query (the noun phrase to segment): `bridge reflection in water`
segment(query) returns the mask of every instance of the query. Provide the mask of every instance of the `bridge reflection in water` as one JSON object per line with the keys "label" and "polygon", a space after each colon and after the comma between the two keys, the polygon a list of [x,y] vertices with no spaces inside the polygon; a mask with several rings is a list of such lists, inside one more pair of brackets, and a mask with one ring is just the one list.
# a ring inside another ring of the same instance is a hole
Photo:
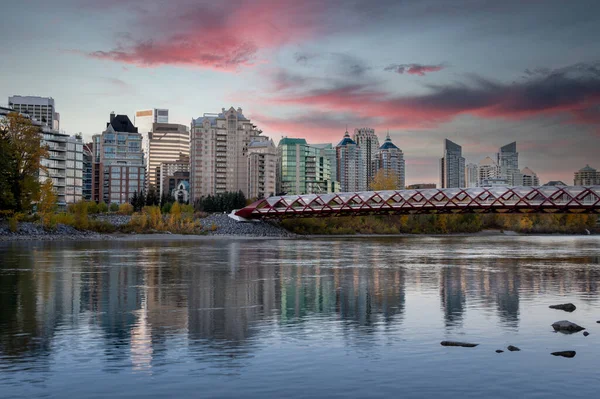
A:
{"label": "bridge reflection in water", "polygon": [[232,212],[231,217],[237,220],[300,217],[396,214],[453,213],[600,213],[600,186],[585,187],[581,186],[556,187],[552,186],[544,187],[502,187],[461,189],[457,188],[439,189],[373,191],[349,193],[316,194],[276,196],[260,200],[240,210]]}

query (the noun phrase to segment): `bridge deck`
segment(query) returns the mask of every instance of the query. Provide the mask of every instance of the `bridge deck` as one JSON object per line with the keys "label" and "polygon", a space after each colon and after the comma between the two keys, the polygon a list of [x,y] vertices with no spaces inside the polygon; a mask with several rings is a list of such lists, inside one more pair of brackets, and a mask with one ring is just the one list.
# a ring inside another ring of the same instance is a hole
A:
{"label": "bridge deck", "polygon": [[370,191],[364,192],[275,196],[260,200],[231,214],[239,219],[251,219],[332,216],[362,215],[369,214],[413,214],[436,213],[600,213],[600,186],[584,187],[580,186],[544,187],[514,187],[429,189],[415,190]]}

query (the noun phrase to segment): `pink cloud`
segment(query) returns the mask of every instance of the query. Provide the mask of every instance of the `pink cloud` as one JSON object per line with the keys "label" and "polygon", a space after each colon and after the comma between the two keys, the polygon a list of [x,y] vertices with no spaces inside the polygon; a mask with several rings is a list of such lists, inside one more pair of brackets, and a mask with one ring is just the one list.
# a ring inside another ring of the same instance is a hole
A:
{"label": "pink cloud", "polygon": [[233,3],[200,2],[179,4],[175,7],[167,5],[148,11],[134,13],[137,23],[133,25],[139,32],[123,39],[111,50],[97,50],[86,54],[90,57],[146,67],[155,67],[165,65],[205,68],[231,71],[240,66],[253,65],[260,50],[266,48],[277,48],[287,43],[302,41],[315,36],[324,26],[317,22],[323,11],[313,2],[298,2],[290,0],[271,1],[267,0]]}

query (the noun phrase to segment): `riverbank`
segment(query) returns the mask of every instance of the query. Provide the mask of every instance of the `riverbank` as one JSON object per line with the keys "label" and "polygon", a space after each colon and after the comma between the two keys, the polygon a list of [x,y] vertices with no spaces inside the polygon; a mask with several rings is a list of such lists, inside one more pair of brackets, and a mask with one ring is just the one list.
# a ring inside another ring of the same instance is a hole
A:
{"label": "riverbank", "polygon": [[118,230],[129,224],[131,216],[115,215],[103,215],[97,219],[112,226],[116,232],[103,233],[87,230],[79,230],[67,225],[59,224],[53,229],[49,230],[43,228],[40,224],[31,222],[20,222],[15,232],[11,231],[7,222],[0,222],[0,241],[52,241],[105,240],[137,240],[160,239],[195,240],[214,237],[223,238],[289,238],[297,236],[274,224],[260,221],[248,223],[240,223],[230,218],[225,214],[213,214],[199,220],[201,227],[201,234],[173,234],[167,231],[149,231],[138,233],[125,233]]}

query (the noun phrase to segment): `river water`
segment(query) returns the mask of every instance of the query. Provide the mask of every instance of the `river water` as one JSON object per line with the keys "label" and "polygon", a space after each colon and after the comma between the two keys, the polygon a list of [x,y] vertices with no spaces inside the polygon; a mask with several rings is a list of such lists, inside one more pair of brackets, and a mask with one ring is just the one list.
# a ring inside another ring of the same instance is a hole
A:
{"label": "river water", "polygon": [[[133,397],[285,397],[289,398],[342,397],[548,397],[564,394],[573,397],[596,397],[600,382],[600,302],[600,237],[428,237],[310,240],[226,240],[58,243],[0,243],[0,397],[104,398]],[[586,327],[591,335],[553,333],[551,323],[565,318]],[[442,339],[479,343],[475,348],[441,347]],[[578,308],[573,314],[547,308],[551,304],[573,302]],[[575,358],[554,357],[551,351],[576,350]],[[495,353],[511,344],[523,349],[519,352]]]}

